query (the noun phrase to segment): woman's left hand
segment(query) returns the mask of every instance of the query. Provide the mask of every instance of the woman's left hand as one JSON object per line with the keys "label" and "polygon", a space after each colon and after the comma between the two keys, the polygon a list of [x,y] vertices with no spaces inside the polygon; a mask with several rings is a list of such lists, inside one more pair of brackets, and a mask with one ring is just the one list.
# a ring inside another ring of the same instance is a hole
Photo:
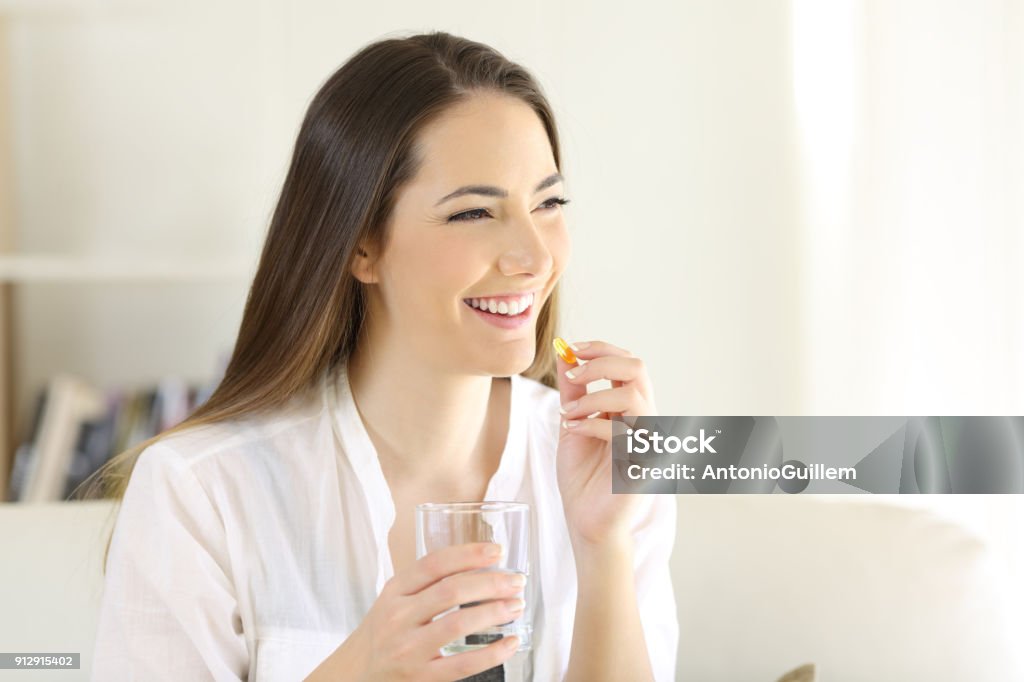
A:
{"label": "woman's left hand", "polygon": [[[644,362],[627,351],[602,341],[591,341],[585,344],[576,343],[575,356],[586,363],[570,365],[556,355],[560,401],[565,411],[561,418],[557,459],[557,475],[567,522],[572,540],[590,545],[623,538],[628,533],[634,509],[641,499],[637,494],[612,494],[612,415],[635,416],[656,415],[653,393]],[[587,384],[603,379],[610,379],[611,387],[587,394]],[[566,376],[567,369],[573,372],[572,378]]]}

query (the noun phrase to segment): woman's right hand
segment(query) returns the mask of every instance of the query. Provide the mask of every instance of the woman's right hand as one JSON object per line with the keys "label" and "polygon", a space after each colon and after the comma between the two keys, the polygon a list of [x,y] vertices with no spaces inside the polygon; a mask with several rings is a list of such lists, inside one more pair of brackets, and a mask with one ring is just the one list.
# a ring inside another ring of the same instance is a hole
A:
{"label": "woman's right hand", "polygon": [[[389,580],[358,627],[306,680],[348,680],[364,682],[415,680],[447,682],[463,678],[499,665],[514,654],[519,642],[517,637],[505,637],[478,649],[449,656],[440,656],[440,647],[462,637],[522,616],[523,602],[517,596],[524,591],[523,584],[512,582],[518,575],[499,571],[468,572],[494,565],[499,559],[500,545],[488,543],[471,543],[446,547],[429,553]],[[454,611],[434,621],[435,616],[452,608],[474,602],[481,603]]]}

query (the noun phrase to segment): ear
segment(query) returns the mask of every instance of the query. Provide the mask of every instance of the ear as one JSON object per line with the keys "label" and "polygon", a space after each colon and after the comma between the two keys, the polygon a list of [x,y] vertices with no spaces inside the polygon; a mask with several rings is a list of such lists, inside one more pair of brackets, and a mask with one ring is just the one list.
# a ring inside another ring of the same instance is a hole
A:
{"label": "ear", "polygon": [[365,284],[377,283],[377,276],[374,270],[375,261],[374,252],[372,248],[365,244],[360,244],[356,249],[352,262],[351,271],[354,277]]}

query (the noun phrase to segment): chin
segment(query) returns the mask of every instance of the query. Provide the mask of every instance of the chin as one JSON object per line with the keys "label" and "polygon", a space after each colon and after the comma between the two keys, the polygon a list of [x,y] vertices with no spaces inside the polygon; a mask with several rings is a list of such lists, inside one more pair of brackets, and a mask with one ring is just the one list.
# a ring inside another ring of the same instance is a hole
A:
{"label": "chin", "polygon": [[492,353],[482,361],[481,371],[492,376],[509,376],[526,371],[534,362],[535,354],[531,346],[530,352],[521,354],[512,352],[504,353],[497,352]]}

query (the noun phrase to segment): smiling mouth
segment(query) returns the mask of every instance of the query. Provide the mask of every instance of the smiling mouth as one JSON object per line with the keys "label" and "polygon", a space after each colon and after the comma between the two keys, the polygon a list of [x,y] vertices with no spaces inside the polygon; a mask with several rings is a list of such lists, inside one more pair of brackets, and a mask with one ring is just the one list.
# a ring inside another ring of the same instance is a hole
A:
{"label": "smiling mouth", "polygon": [[534,292],[518,297],[480,298],[463,299],[464,303],[474,309],[501,317],[520,318],[529,314],[532,310],[535,297]]}

